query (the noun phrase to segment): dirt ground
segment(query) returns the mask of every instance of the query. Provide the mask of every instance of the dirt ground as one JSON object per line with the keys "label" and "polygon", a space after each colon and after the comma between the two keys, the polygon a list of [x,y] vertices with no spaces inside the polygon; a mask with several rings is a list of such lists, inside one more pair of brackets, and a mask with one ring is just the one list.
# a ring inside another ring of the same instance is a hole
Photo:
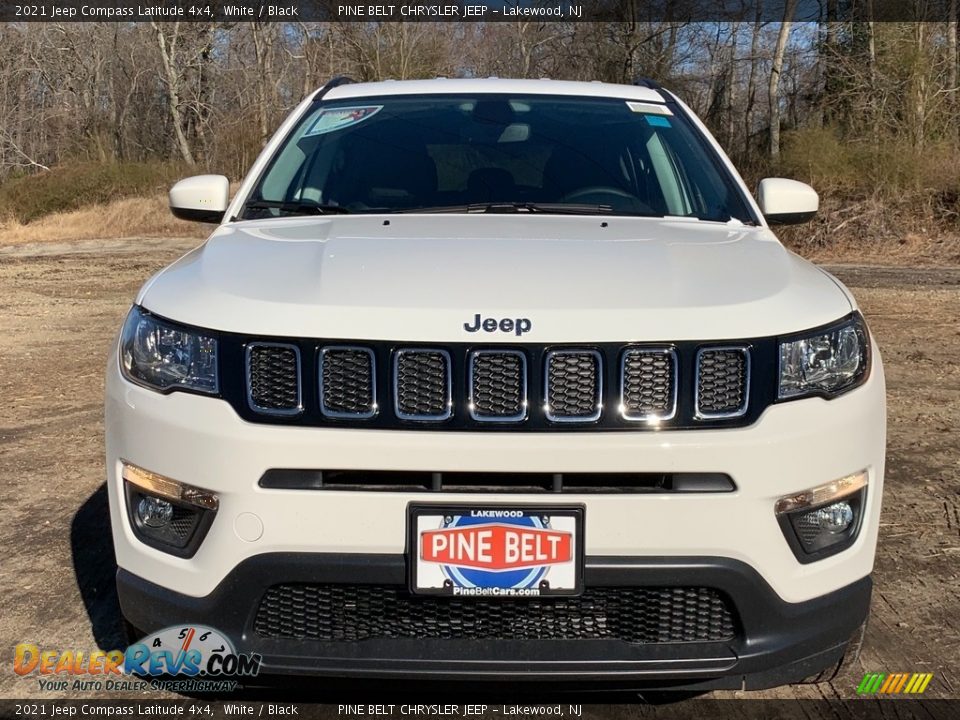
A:
{"label": "dirt ground", "polygon": [[[19,678],[12,671],[13,645],[27,641],[52,649],[109,649],[122,645],[113,580],[114,567],[103,478],[102,384],[108,348],[137,289],[151,274],[197,243],[193,240],[143,240],[5,245],[0,237],[0,521],[0,593],[0,697],[41,697],[36,677]],[[862,667],[828,685],[789,687],[763,693],[724,693],[728,696],[795,698],[852,697],[863,672],[934,672],[926,697],[960,697],[960,361],[960,268],[912,269],[848,265],[832,269],[855,290],[884,354],[889,392],[889,442],[887,476],[872,618],[861,659]]]}

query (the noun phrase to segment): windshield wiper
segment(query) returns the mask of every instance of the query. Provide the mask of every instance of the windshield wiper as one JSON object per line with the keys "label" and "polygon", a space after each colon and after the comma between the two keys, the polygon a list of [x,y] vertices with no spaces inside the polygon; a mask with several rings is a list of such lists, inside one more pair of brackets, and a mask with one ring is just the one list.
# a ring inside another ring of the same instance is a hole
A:
{"label": "windshield wiper", "polygon": [[344,207],[337,205],[324,204],[307,201],[271,201],[259,200],[247,202],[244,206],[244,211],[251,210],[260,210],[275,209],[286,214],[299,215],[349,214],[351,211]]}
{"label": "windshield wiper", "polygon": [[468,204],[405,209],[394,211],[400,213],[414,214],[453,213],[520,213],[524,212],[537,213],[587,215],[600,214],[609,214],[614,211],[610,205],[588,204],[546,203],[524,202],[490,202],[488,203],[474,203]]}

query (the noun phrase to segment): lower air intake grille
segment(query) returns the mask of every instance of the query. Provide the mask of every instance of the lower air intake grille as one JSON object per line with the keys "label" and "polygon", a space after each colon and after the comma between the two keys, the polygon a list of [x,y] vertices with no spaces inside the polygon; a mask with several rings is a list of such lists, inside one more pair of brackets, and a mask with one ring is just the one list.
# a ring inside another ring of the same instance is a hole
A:
{"label": "lower air intake grille", "polygon": [[558,351],[547,354],[547,381],[546,398],[548,419],[561,422],[586,421],[596,420],[600,415],[602,363],[600,354],[595,351]]}
{"label": "lower air intake grille", "polygon": [[299,350],[295,345],[268,343],[251,343],[247,349],[247,378],[248,400],[252,409],[260,413],[283,415],[298,414],[302,409],[300,387]]}
{"label": "lower air intake grille", "polygon": [[329,346],[322,349],[320,358],[321,412],[327,417],[361,418],[372,417],[376,411],[374,369],[374,356],[372,351],[366,348]]}
{"label": "lower air intake grille", "polygon": [[526,415],[526,362],[524,354],[517,351],[475,351],[470,358],[470,396],[469,407],[471,415],[475,420],[488,421],[521,421]]}
{"label": "lower air intake grille", "polygon": [[270,587],[260,603],[255,621],[255,630],[260,637],[345,642],[389,638],[421,639],[540,640],[612,639],[639,644],[723,641],[732,639],[736,632],[733,611],[725,597],[712,588],[694,587],[653,588],[605,587],[587,588],[582,596],[514,600],[506,599],[415,597],[399,587],[372,585],[287,584]]}
{"label": "lower air intake grille", "polygon": [[395,401],[397,414],[401,419],[420,420],[444,420],[451,415],[451,397],[450,356],[445,350],[402,350],[397,352],[395,359]]}
{"label": "lower air intake grille", "polygon": [[735,417],[746,413],[748,397],[749,355],[746,347],[704,349],[698,352],[697,361],[696,411],[699,417],[707,418],[724,417]]}
{"label": "lower air intake grille", "polygon": [[622,377],[621,400],[623,417],[628,420],[648,420],[672,418],[676,411],[677,365],[677,356],[673,349],[628,349],[624,354],[622,360]]}

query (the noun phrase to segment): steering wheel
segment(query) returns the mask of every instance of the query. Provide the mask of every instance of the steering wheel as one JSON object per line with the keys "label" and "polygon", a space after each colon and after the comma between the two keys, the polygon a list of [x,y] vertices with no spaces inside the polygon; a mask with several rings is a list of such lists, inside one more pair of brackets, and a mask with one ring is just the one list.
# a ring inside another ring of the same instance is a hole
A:
{"label": "steering wheel", "polygon": [[[612,198],[627,199],[631,207],[636,207],[646,211],[650,211],[649,207],[633,194],[620,188],[612,186],[589,186],[574,190],[561,198],[560,202],[582,202],[600,204],[617,204],[602,201],[604,195],[608,201]],[[590,196],[600,196],[598,199]]]}

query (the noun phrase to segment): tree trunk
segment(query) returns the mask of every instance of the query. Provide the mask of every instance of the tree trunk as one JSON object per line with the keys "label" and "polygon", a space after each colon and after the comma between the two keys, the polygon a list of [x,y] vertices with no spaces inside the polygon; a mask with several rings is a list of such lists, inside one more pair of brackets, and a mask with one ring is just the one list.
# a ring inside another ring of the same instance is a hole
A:
{"label": "tree trunk", "polygon": [[785,4],[784,19],[780,27],[774,53],[768,89],[769,111],[769,153],[771,161],[778,162],[780,155],[780,100],[779,96],[780,80],[784,57],[791,28],[797,0],[787,0]]}
{"label": "tree trunk", "polygon": [[251,29],[253,37],[257,68],[256,84],[257,98],[257,116],[261,143],[265,143],[270,135],[270,107],[273,103],[274,98],[273,93],[275,82],[273,68],[273,47],[272,26],[254,23]]}
{"label": "tree trunk", "polygon": [[915,58],[911,74],[912,114],[911,130],[913,147],[918,151],[922,150],[925,144],[927,112],[927,75],[926,48],[927,42],[925,22],[914,22]]}
{"label": "tree trunk", "polygon": [[838,72],[840,68],[838,41],[839,28],[838,13],[838,0],[826,0],[824,28],[824,42],[818,57],[820,65],[819,71],[822,79],[821,114],[821,121],[823,125],[829,125],[833,119],[834,107],[832,103],[836,98]]}
{"label": "tree trunk", "polygon": [[960,65],[960,57],[958,57],[958,0],[950,0],[948,15],[947,40],[948,48],[948,83],[950,103],[950,113],[953,131],[955,140],[960,140],[960,106],[958,82],[958,65]]}
{"label": "tree trunk", "polygon": [[866,104],[869,115],[872,139],[875,144],[879,143],[880,108],[876,105],[879,92],[877,80],[876,31],[874,9],[874,0],[867,0],[867,14],[868,20],[867,24],[868,38],[868,83],[869,81],[868,92],[869,97]]}
{"label": "tree trunk", "polygon": [[184,132],[182,115],[180,109],[180,93],[181,77],[176,68],[176,54],[180,22],[173,23],[173,35],[169,43],[160,24],[155,22],[150,22],[156,35],[164,71],[164,79],[168,89],[168,106],[180,155],[187,164],[192,166],[196,164],[189,142]]}
{"label": "tree trunk", "polygon": [[750,66],[746,90],[746,98],[745,119],[747,136],[749,139],[752,129],[752,118],[756,97],[756,74],[760,50],[760,37],[763,24],[761,20],[761,4],[757,3],[756,16],[752,31],[750,55]]}
{"label": "tree trunk", "polygon": [[735,119],[740,115],[736,112],[737,100],[737,41],[740,31],[740,23],[734,23],[731,31],[727,75],[727,92],[725,108],[727,122],[726,135],[726,148],[728,152],[734,152],[739,159],[743,159],[742,146],[737,145],[737,123]]}

